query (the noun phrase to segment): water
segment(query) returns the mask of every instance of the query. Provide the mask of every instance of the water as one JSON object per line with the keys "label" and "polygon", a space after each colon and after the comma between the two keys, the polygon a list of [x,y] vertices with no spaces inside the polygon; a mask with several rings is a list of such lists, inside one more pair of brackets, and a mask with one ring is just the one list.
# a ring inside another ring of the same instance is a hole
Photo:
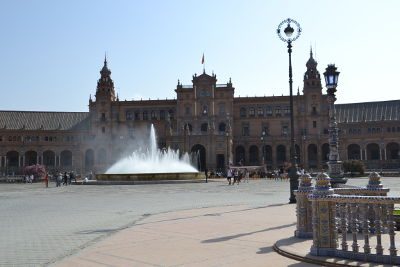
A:
{"label": "water", "polygon": [[131,155],[118,161],[106,171],[106,174],[145,173],[165,173],[188,172],[198,172],[198,170],[191,165],[189,156],[186,152],[181,159],[179,156],[179,150],[173,150],[169,148],[166,150],[161,150],[157,148],[155,130],[153,124],[152,124],[147,148],[133,151]]}

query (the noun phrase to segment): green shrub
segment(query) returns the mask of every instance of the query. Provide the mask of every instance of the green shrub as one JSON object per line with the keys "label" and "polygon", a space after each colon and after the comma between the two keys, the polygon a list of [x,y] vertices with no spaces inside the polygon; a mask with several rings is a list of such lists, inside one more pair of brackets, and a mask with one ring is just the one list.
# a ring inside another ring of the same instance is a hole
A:
{"label": "green shrub", "polygon": [[351,174],[355,173],[359,173],[360,175],[364,175],[365,171],[365,169],[364,165],[361,161],[355,160],[346,160],[348,161],[344,161],[343,164],[344,172],[350,172]]}

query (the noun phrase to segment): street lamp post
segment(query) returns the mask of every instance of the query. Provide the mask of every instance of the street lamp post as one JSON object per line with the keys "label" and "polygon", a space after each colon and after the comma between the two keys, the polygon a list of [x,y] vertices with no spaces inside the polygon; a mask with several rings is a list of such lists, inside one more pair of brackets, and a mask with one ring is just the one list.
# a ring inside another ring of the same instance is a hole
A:
{"label": "street lamp post", "polygon": [[266,155],[266,151],[265,147],[266,139],[266,132],[264,131],[263,130],[260,138],[263,144],[262,149],[262,164],[265,169]]}
{"label": "street lamp post", "polygon": [[[278,26],[277,33],[280,39],[286,43],[287,43],[288,52],[289,56],[289,78],[290,100],[290,125],[291,129],[290,158],[290,167],[288,171],[288,175],[290,180],[290,194],[289,203],[296,203],[296,199],[293,191],[298,189],[298,173],[296,155],[295,148],[294,125],[293,99],[292,86],[293,81],[292,78],[292,65],[291,60],[292,46],[292,42],[298,39],[302,31],[300,26],[298,22],[289,18],[280,23]],[[282,29],[284,33],[286,35],[282,35]],[[293,25],[296,29],[296,30],[291,26]],[[287,25],[285,29],[282,28]]]}
{"label": "street lamp post", "polygon": [[331,181],[332,186],[335,186],[337,184],[343,184],[347,182],[347,179],[344,178],[344,174],[342,168],[342,163],[339,159],[338,142],[338,129],[336,119],[336,115],[335,108],[334,104],[336,100],[335,94],[338,81],[339,73],[336,68],[334,64],[329,64],[324,73],[325,80],[327,89],[327,99],[329,110],[329,158],[328,165],[329,169],[328,171]]}

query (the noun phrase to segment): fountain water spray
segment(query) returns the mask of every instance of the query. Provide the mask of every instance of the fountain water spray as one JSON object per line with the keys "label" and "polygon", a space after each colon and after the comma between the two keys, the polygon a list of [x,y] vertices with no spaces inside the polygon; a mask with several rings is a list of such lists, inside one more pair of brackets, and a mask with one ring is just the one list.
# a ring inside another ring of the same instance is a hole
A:
{"label": "fountain water spray", "polygon": [[179,150],[173,150],[169,148],[165,150],[157,149],[156,136],[153,124],[151,126],[150,137],[147,148],[143,151],[141,149],[133,151],[131,155],[118,161],[106,171],[106,174],[117,174],[140,173],[159,173],[198,172],[198,170],[191,165],[189,156],[186,152],[180,159],[179,154]]}

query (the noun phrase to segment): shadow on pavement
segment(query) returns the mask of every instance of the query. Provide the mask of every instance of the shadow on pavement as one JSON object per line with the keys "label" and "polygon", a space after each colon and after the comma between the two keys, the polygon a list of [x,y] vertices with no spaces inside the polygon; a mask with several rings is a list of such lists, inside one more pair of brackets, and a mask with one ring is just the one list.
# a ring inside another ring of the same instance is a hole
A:
{"label": "shadow on pavement", "polygon": [[90,230],[80,231],[76,233],[78,234],[90,234],[105,233],[109,233],[119,231],[123,229],[124,228],[117,228],[115,229],[102,229],[94,230]]}
{"label": "shadow on pavement", "polygon": [[273,249],[273,247],[271,246],[267,247],[265,247],[259,248],[259,252],[258,250],[256,254],[265,254],[269,253],[274,252]]}
{"label": "shadow on pavement", "polygon": [[288,224],[274,227],[268,228],[265,229],[252,232],[245,233],[228,236],[221,237],[213,239],[203,240],[202,243],[209,243],[222,242],[237,238],[254,234],[262,232],[270,231],[284,228],[289,227],[290,227],[296,224],[297,223],[291,223],[293,224]]}

